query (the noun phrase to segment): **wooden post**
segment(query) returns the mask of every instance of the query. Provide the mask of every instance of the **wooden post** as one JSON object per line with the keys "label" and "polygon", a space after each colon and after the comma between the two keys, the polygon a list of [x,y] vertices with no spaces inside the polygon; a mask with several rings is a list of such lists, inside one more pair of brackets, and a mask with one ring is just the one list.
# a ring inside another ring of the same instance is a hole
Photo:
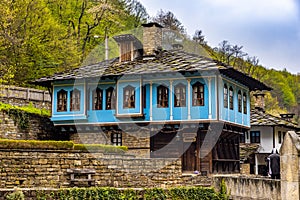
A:
{"label": "wooden post", "polygon": [[29,100],[30,98],[30,92],[29,88],[27,88],[27,92],[26,99]]}

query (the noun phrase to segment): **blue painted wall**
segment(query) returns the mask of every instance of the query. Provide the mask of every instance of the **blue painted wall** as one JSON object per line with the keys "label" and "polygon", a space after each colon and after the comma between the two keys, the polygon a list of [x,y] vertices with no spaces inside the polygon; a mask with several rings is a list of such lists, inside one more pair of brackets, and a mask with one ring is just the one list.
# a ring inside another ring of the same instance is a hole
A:
{"label": "blue painted wall", "polygon": [[[227,122],[230,122],[250,127],[250,94],[248,88],[238,83],[233,80],[230,80],[226,78],[224,78],[220,81],[219,86],[220,90],[219,91],[220,112],[220,119]],[[242,112],[238,112],[238,91],[241,91],[242,94],[245,93],[247,97],[247,114],[244,114],[243,107],[243,100],[242,103]],[[233,97],[234,106],[233,110],[230,109],[229,102],[229,88],[232,87],[233,89]],[[226,109],[224,106],[224,85],[226,84],[228,88],[228,106]]]}
{"label": "blue painted wall", "polygon": [[[76,83],[70,82],[69,81],[64,84],[62,83],[64,82],[60,82],[53,86],[53,90],[52,109],[52,116],[51,120],[55,122],[56,121],[77,120],[79,120],[86,119],[86,115],[85,112],[86,108],[85,103],[85,95],[86,97],[85,89],[85,83],[83,82],[74,84]],[[79,90],[81,94],[80,103],[80,110],[78,111],[70,111],[70,101],[71,97],[70,95],[72,90],[73,90],[75,89]],[[57,110],[57,93],[62,89],[66,91],[67,91],[67,111],[59,112]]]}

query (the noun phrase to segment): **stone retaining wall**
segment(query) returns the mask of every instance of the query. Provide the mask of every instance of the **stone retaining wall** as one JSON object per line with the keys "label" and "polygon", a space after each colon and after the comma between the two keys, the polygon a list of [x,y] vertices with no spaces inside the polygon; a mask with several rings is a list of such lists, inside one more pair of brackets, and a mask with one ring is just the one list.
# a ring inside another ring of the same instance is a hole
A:
{"label": "stone retaining wall", "polygon": [[14,118],[4,111],[0,111],[0,138],[11,139],[42,140],[46,140],[55,139],[55,129],[53,124],[48,117],[43,117],[39,115],[31,114],[28,115],[28,128],[22,129],[18,124],[14,119],[12,119]]}
{"label": "stone retaining wall", "polygon": [[77,151],[39,151],[17,150],[0,150],[0,188],[8,188],[19,187],[23,188],[44,187],[53,188],[70,187],[69,175],[67,173],[67,169],[80,168],[80,169],[87,168],[94,169],[96,173],[93,178],[96,180],[96,186],[129,187],[139,188],[144,187],[166,187],[182,185],[192,185],[199,184],[210,185],[210,179],[206,177],[189,175],[182,176],[180,159],[150,159],[136,158],[131,155],[118,155],[98,153],[85,153]]}

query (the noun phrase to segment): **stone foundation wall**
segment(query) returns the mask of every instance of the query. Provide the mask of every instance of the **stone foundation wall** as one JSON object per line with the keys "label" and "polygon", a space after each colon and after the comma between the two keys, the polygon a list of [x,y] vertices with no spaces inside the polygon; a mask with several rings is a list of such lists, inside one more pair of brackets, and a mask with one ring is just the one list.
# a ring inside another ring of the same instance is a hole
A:
{"label": "stone foundation wall", "polygon": [[275,180],[268,178],[248,176],[238,175],[215,175],[213,178],[213,185],[215,188],[219,188],[222,179],[224,179],[227,189],[227,191],[230,195],[232,199],[237,200],[255,199],[264,200],[270,200],[268,199],[277,200],[281,200],[281,189],[280,180]]}
{"label": "stone foundation wall", "polygon": [[131,187],[162,187],[177,186],[183,184],[181,178],[181,160],[169,159],[150,159],[136,158],[130,155],[109,155],[101,153],[87,153],[72,151],[43,151],[9,150],[0,150],[0,188],[8,188],[19,187],[23,188],[44,187],[55,188],[66,187],[70,187],[69,175],[67,173],[67,169],[80,168],[87,168],[94,169],[96,173],[93,178],[96,180],[96,186]]}
{"label": "stone foundation wall", "polygon": [[70,140],[74,142],[74,143],[81,144],[110,144],[110,141],[108,137],[105,133],[101,132],[97,133],[71,133],[70,136]]}
{"label": "stone foundation wall", "polygon": [[0,138],[11,139],[27,139],[25,140],[33,139],[46,140],[55,139],[55,131],[53,123],[51,122],[49,118],[40,116],[39,115],[29,114],[28,118],[29,116],[28,128],[21,128],[17,122],[13,119],[14,118],[4,111],[0,111]]}

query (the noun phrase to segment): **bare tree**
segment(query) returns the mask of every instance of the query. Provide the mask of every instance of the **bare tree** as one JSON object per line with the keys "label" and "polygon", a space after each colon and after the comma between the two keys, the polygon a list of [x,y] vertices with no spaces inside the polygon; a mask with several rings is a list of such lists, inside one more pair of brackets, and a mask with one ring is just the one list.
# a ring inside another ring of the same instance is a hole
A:
{"label": "bare tree", "polygon": [[180,22],[174,14],[170,11],[165,12],[162,10],[160,10],[157,15],[153,18],[153,21],[158,23],[162,25],[165,28],[171,29],[171,30],[180,32],[181,34],[185,34],[185,29],[181,22]]}
{"label": "bare tree", "polygon": [[206,44],[205,37],[206,36],[202,35],[202,30],[196,30],[193,37],[193,40],[197,43],[201,45],[205,45]]}

